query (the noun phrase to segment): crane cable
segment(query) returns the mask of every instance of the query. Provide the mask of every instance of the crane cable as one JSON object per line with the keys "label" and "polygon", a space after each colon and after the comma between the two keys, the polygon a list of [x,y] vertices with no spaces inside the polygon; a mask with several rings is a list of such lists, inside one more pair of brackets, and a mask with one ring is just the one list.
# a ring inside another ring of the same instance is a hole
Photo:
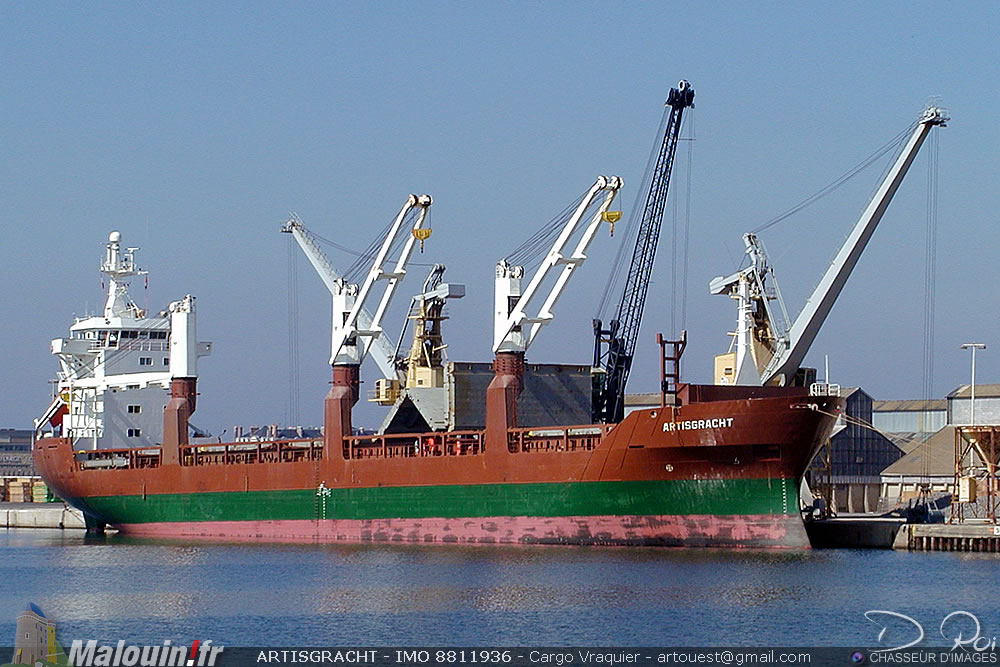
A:
{"label": "crane cable", "polygon": [[[385,239],[392,227],[395,217],[395,215],[374,237],[368,246],[348,268],[344,273],[345,279],[352,283],[359,282],[368,270]],[[404,218],[404,225],[409,219],[413,209],[411,209]]]}
{"label": "crane cable", "polygon": [[686,179],[685,190],[684,239],[682,257],[683,264],[682,275],[682,290],[680,328],[686,330],[689,266],[689,252],[691,213],[692,187],[693,144],[696,140],[695,127],[695,114],[693,106],[688,115],[687,162],[685,172]]}
{"label": "crane cable", "polygon": [[519,246],[507,254],[504,259],[510,264],[519,265],[524,265],[541,257],[549,249],[569,218],[586,196],[587,192],[584,192],[558,214],[552,218]]}
{"label": "crane cable", "polygon": [[[679,199],[676,195],[670,198],[672,206],[671,291],[671,332],[677,332],[678,295],[678,286],[680,290],[680,329],[686,328],[686,307],[687,301],[691,198],[691,167],[693,148],[693,108],[685,127],[680,128],[682,132],[688,130],[688,137],[679,137],[679,141],[687,141],[687,148],[685,176],[686,176],[684,204],[683,236],[678,234],[679,214]],[[678,243],[681,247],[681,266],[678,268]],[[681,273],[678,281],[678,272]]]}
{"label": "crane cable", "polygon": [[347,254],[357,257],[362,256],[362,253],[337,243],[322,236],[310,230],[310,234],[313,238]]}
{"label": "crane cable", "polygon": [[678,252],[678,219],[679,215],[678,202],[678,197],[669,197],[671,206],[671,247],[670,270],[670,288],[671,292],[670,309],[670,332],[676,331],[677,300],[678,286],[677,274],[678,270],[677,256]]}
{"label": "crane cable", "polygon": [[[688,117],[688,123],[681,128],[681,132],[688,130],[689,137],[678,137],[679,141],[687,141],[685,197],[685,203],[683,237],[678,233],[679,217],[679,199],[676,195],[670,198],[672,207],[671,272],[671,332],[678,332],[676,324],[678,309],[678,288],[680,288],[680,295],[681,329],[686,328],[686,315],[689,239],[690,227],[691,169],[693,142],[693,110]],[[681,267],[678,267],[678,244],[681,244]],[[681,273],[678,281],[678,272]]]}
{"label": "crane cable", "polygon": [[299,318],[298,297],[298,256],[297,245],[292,236],[288,234],[287,247],[288,251],[287,276],[287,308],[288,320],[287,324],[288,344],[288,380],[289,384],[288,425],[300,425],[299,402],[300,395],[299,340],[298,322]]}
{"label": "crane cable", "polygon": [[[360,252],[324,237],[309,229],[308,233],[310,237],[335,249],[355,257],[355,261],[343,273],[344,278],[349,282],[358,282],[368,269],[385,238],[389,232],[395,219],[395,215],[379,232],[365,249]],[[389,257],[397,253],[406,239],[405,234],[396,239],[391,247]],[[416,209],[412,209],[404,219],[403,224],[411,226]],[[429,228],[431,212],[428,208],[425,219]],[[409,264],[417,266],[434,266],[427,262],[427,264],[411,262]]]}
{"label": "crane cable", "polygon": [[863,161],[814,194],[806,198],[783,213],[773,218],[751,232],[757,234],[781,222],[809,206],[834,191],[889,152],[899,148],[907,137],[911,134],[917,124],[913,123]]}
{"label": "crane cable", "polygon": [[635,245],[646,197],[648,193],[653,172],[662,147],[664,135],[673,109],[665,105],[656,137],[658,141],[654,141],[640,186],[636,191],[636,197],[616,255],[611,267],[610,273],[595,314],[595,319],[604,319],[610,305],[609,300],[612,294],[618,294],[618,286],[627,272],[623,270],[626,252]]}
{"label": "crane cable", "polygon": [[[924,314],[923,329],[922,366],[923,400],[929,400],[933,391],[936,276],[937,234],[939,145],[937,132],[933,132],[930,138],[927,178],[926,211],[925,263],[924,282]],[[929,463],[925,451],[922,457],[921,482],[929,481]]]}

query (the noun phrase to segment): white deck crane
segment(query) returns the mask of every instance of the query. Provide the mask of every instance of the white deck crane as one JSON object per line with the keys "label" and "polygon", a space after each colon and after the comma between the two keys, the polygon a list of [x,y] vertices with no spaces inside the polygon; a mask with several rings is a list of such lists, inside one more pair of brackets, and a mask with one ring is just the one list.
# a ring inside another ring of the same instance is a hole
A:
{"label": "white deck crane", "polygon": [[[945,126],[949,118],[943,109],[932,105],[923,111],[906,143],[869,203],[800,313],[790,327],[766,253],[754,234],[744,234],[744,241],[750,261],[750,267],[727,277],[718,277],[709,282],[712,294],[726,294],[740,301],[735,354],[717,356],[715,383],[762,385],[770,384],[782,386],[792,384],[802,361],[885,212],[932,126]],[[773,299],[779,302],[782,312],[774,311],[770,304]]]}
{"label": "white deck crane", "polygon": [[[298,219],[292,218],[282,226],[281,231],[292,235],[331,293],[333,304],[330,365],[347,364],[360,364],[370,352],[384,378],[398,379],[398,372],[395,365],[393,347],[380,324],[400,280],[406,273],[405,269],[419,236],[424,236],[430,229],[423,226],[432,198],[428,195],[411,195],[407,199],[394,220],[364,280],[360,285],[347,282],[334,268],[317,244],[315,236]],[[373,315],[364,307],[378,280],[386,280],[387,284]],[[402,233],[408,234],[399,257],[392,268],[387,270],[386,265],[391,248]],[[419,209],[411,224],[403,231],[405,218],[414,209]]]}
{"label": "white deck crane", "polygon": [[[531,344],[542,327],[553,319],[552,310],[575,269],[586,260],[586,252],[617,192],[624,184],[618,176],[598,176],[566,223],[543,262],[522,292],[521,287],[523,267],[502,260],[496,265],[495,292],[494,332],[493,353],[524,353]],[[528,308],[538,295],[544,278],[559,265],[562,269],[541,305],[528,315]],[[581,232],[582,219],[590,205],[604,192],[598,208]],[[575,248],[567,255],[567,248],[575,232],[581,234]]]}

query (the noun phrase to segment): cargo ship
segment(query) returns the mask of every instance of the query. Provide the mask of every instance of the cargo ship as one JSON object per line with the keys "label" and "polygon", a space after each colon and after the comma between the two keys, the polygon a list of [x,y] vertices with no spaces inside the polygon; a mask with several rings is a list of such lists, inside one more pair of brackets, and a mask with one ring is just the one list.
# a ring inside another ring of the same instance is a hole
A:
{"label": "cargo ship", "polygon": [[128,279],[139,274],[131,248],[122,251],[120,233],[109,236],[101,268],[110,283],[104,313],[75,321],[68,337],[51,342],[60,367],[52,402],[36,424],[33,460],[43,479],[58,495],[83,512],[93,532],[110,526],[132,536],[304,542],[394,542],[444,544],[542,544],[808,548],[800,512],[799,485],[808,463],[829,436],[844,400],[816,388],[678,385],[670,395],[661,388],[661,405],[632,411],[615,423],[519,424],[517,403],[525,378],[524,351],[497,350],[491,380],[483,396],[483,423],[472,429],[354,435],[351,412],[359,397],[359,363],[333,363],[331,389],[325,398],[322,436],[225,441],[208,440],[188,422],[196,407],[198,358],[211,352],[211,344],[197,341],[195,298],[189,295],[150,318],[128,296]]}
{"label": "cargo ship", "polygon": [[[110,282],[103,314],[74,321],[68,338],[51,341],[60,366],[52,403],[35,424],[34,462],[49,488],[83,512],[93,532],[110,525],[128,535],[249,540],[463,544],[539,544],[804,548],[810,546],[800,513],[799,490],[805,469],[829,436],[845,404],[836,385],[810,382],[816,375],[799,366],[929,131],[949,120],[943,108],[925,108],[891,167],[797,319],[789,324],[781,302],[769,261],[755,234],[744,235],[750,267],[711,282],[710,290],[739,300],[734,350],[716,358],[716,386],[680,383],[680,358],[687,337],[660,344],[660,404],[625,411],[625,386],[634,356],[683,111],[693,106],[694,90],[682,80],[666,99],[662,138],[651,157],[645,199],[626,228],[638,229],[622,300],[607,326],[594,319],[595,363],[576,375],[525,363],[525,352],[553,316],[554,306],[599,228],[616,223],[622,212],[608,210],[623,181],[602,175],[566,212],[565,226],[551,223],[496,265],[492,377],[475,391],[445,371],[440,330],[443,302],[464,295],[464,286],[443,284],[437,265],[407,315],[416,325],[408,357],[394,355],[381,323],[417,239],[422,247],[431,230],[424,226],[430,195],[410,195],[391,226],[362,282],[353,283],[338,275],[299,220],[292,218],[281,230],[292,234],[332,294],[331,388],[324,400],[321,436],[300,432],[213,442],[190,424],[197,397],[197,361],[211,352],[211,343],[197,341],[195,298],[188,295],[151,318],[128,297],[129,279],[139,275],[132,247],[122,250],[119,232],[110,234],[101,269]],[[377,434],[357,434],[352,427],[352,409],[359,398],[361,362],[371,353],[381,370],[373,401],[392,408]],[[553,245],[525,286],[522,260],[554,237]],[[585,410],[524,410],[524,395],[535,393],[535,408],[585,403]],[[545,372],[559,379],[539,395],[531,386]]]}

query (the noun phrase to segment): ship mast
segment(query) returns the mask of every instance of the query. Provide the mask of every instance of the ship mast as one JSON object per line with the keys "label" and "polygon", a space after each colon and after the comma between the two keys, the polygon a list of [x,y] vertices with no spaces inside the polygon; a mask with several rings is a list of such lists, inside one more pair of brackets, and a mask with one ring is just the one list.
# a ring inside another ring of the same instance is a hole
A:
{"label": "ship mast", "polygon": [[145,311],[137,306],[128,295],[129,278],[148,274],[145,270],[140,269],[135,265],[134,253],[139,247],[127,247],[123,252],[120,245],[121,235],[119,231],[112,231],[109,235],[104,258],[100,269],[108,278],[109,283],[106,303],[104,309],[104,318],[109,319],[115,317],[127,317],[139,320],[145,316]]}

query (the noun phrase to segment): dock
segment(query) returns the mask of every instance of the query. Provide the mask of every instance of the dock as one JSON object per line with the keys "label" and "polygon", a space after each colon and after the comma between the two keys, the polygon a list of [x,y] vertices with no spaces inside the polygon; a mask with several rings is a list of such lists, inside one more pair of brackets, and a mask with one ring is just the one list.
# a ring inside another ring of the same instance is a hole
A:
{"label": "dock", "polygon": [[0,527],[8,528],[30,528],[85,529],[84,519],[81,512],[62,503],[36,503],[0,502]]}
{"label": "dock", "polygon": [[967,522],[951,524],[907,524],[897,533],[893,548],[902,550],[919,551],[950,551],[1000,553],[1000,525],[983,522]]}

